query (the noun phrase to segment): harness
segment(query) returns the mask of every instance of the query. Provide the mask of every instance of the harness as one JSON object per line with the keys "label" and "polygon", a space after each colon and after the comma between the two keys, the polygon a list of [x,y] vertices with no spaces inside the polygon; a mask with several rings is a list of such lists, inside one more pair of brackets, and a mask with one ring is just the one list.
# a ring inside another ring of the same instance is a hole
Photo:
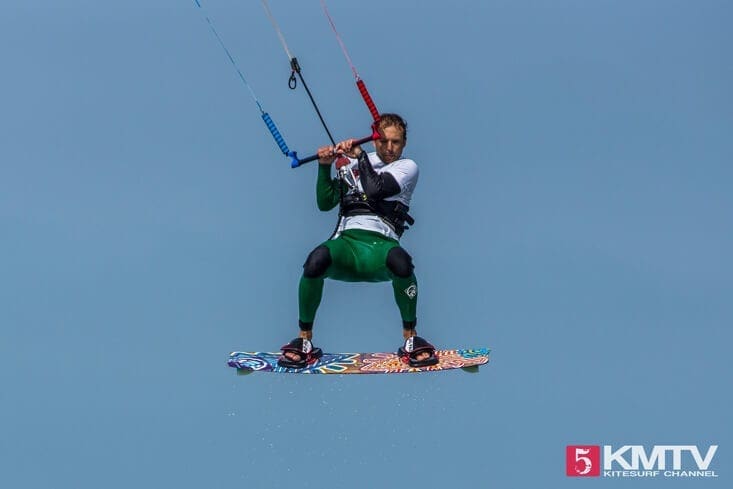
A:
{"label": "harness", "polygon": [[405,230],[414,225],[415,221],[408,213],[409,207],[398,201],[378,200],[372,200],[367,197],[365,193],[354,190],[341,198],[340,216],[346,217],[360,215],[375,215],[379,217],[394,230],[397,235],[401,237]]}

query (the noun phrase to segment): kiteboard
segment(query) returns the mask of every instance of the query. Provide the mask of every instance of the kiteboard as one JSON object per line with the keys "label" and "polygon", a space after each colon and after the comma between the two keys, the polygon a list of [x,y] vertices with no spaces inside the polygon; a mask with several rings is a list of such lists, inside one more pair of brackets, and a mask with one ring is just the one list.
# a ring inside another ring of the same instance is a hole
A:
{"label": "kiteboard", "polygon": [[382,374],[432,372],[456,369],[461,369],[468,372],[478,372],[479,366],[488,363],[490,350],[486,348],[470,349],[437,350],[436,354],[440,362],[434,365],[421,367],[412,367],[403,361],[394,353],[324,353],[322,357],[312,364],[300,369],[282,367],[276,364],[281,352],[233,352],[229,355],[228,366],[235,368],[239,374],[248,374],[254,372],[292,373],[299,374]]}

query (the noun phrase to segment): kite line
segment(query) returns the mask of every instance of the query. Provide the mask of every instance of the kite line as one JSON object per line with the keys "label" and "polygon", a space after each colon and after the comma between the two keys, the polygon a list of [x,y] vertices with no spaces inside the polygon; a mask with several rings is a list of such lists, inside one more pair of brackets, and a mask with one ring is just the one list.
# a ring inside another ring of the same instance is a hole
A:
{"label": "kite line", "polygon": [[207,22],[211,31],[226,54],[232,65],[238,74],[240,79],[246,87],[259,110],[262,118],[278,146],[284,155],[291,158],[291,166],[295,167],[299,165],[296,152],[289,149],[284,139],[269,114],[265,112],[260,102],[251,86],[246,79],[214,25],[212,21],[201,4],[199,0],[193,0],[201,11]]}
{"label": "kite line", "polygon": [[352,60],[330,14],[326,5],[325,0],[320,0],[321,5],[323,10],[334,33],[344,55],[354,75],[357,87],[372,116],[375,125],[379,121],[380,115],[363,81],[359,75]]}
{"label": "kite line", "polygon": [[[206,11],[199,0],[194,0],[208,24],[211,31],[250,94],[258,109],[262,118],[282,153],[291,159],[291,167],[295,168],[301,165],[318,159],[318,154],[299,159],[296,151],[291,151],[269,114],[265,112],[260,101],[230,52]],[[373,118],[372,135],[353,141],[357,145],[381,138],[377,126],[380,116],[378,111],[363,81],[359,75],[350,57],[343,41],[328,11],[325,1],[321,0],[321,4],[355,78],[357,87]],[[277,34],[284,49],[290,61],[291,73],[288,85],[291,89],[295,89],[297,85],[297,78],[301,81],[322,124],[332,144],[335,143],[310,90],[302,75],[302,71],[296,58],[292,54],[266,0],[261,0],[264,9]]]}
{"label": "kite line", "polygon": [[291,73],[288,83],[290,89],[295,89],[297,85],[296,73],[300,80],[315,110],[318,117],[332,144],[335,145],[335,141],[330,131],[327,126],[319,108],[302,74],[301,68],[296,57],[293,56],[277,23],[269,7],[267,0],[261,0],[264,10],[277,34],[284,49],[290,61]]}
{"label": "kite line", "polygon": [[[291,73],[288,84],[290,89],[295,89],[297,84],[296,74],[301,81],[320,120],[332,144],[336,143],[327,126],[310,90],[307,85],[296,57],[294,57],[276,20],[270,9],[267,0],[261,0],[264,9],[290,61]],[[360,77],[332,20],[324,1],[321,0],[321,4],[354,75],[356,80],[357,87],[373,118],[372,134],[354,142],[354,144],[361,144],[378,139],[380,136],[377,127],[380,115],[363,81]],[[296,157],[291,159],[291,167],[294,168],[317,159],[319,155],[315,154],[301,159]]]}

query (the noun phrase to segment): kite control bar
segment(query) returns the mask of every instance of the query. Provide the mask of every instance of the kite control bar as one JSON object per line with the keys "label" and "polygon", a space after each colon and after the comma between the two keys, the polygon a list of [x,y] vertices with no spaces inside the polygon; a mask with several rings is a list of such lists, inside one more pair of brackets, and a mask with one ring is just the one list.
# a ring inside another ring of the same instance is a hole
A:
{"label": "kite control bar", "polygon": [[[291,168],[297,168],[303,164],[308,163],[314,161],[318,159],[318,155],[316,154],[307,157],[302,159],[297,159],[297,155],[294,151],[291,156],[290,153],[291,159]],[[359,139],[353,142],[353,145],[360,145],[372,141],[379,139],[381,137],[379,133],[376,128],[376,123],[373,127],[373,132],[370,136]]]}

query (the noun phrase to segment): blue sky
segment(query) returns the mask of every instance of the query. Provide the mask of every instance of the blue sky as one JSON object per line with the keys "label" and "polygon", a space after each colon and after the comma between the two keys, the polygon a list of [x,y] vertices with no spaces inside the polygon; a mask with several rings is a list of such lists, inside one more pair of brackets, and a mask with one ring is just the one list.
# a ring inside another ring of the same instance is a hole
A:
{"label": "blue sky", "polygon": [[[645,1],[329,2],[330,11],[379,109],[401,113],[411,125],[406,155],[416,160],[422,171],[411,209],[418,223],[402,239],[416,263],[420,285],[419,332],[440,347],[492,347],[492,362],[477,375],[337,376],[237,375],[224,365],[230,350],[274,350],[296,333],[298,279],[307,253],[330,234],[337,216],[315,209],[315,166],[290,169],[193,1],[9,1],[0,17],[2,116],[0,120],[0,412],[2,419],[0,486],[17,488],[178,487],[384,486],[567,487],[583,483],[615,487],[723,487],[731,475],[731,358],[733,210],[733,122],[732,7],[726,2]],[[327,140],[304,93],[287,89],[288,60],[258,1],[209,0],[202,4],[290,147],[308,155]],[[336,138],[366,136],[371,119],[317,0],[291,2],[271,0],[270,5]],[[579,481],[565,477],[565,445],[720,445],[711,466],[719,478]],[[401,326],[389,285],[328,283],[316,326],[315,343],[328,351],[391,351],[400,344]]]}

